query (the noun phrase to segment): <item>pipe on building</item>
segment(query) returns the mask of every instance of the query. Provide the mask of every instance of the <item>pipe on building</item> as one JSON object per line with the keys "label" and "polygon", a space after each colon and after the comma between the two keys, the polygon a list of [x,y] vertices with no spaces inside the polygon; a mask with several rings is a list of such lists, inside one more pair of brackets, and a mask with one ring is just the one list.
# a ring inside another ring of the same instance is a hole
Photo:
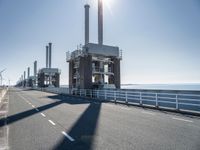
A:
{"label": "pipe on building", "polygon": [[99,45],[103,45],[103,0],[98,0],[98,43]]}
{"label": "pipe on building", "polygon": [[85,44],[86,46],[89,42],[89,13],[90,5],[87,4],[83,7],[85,7]]}

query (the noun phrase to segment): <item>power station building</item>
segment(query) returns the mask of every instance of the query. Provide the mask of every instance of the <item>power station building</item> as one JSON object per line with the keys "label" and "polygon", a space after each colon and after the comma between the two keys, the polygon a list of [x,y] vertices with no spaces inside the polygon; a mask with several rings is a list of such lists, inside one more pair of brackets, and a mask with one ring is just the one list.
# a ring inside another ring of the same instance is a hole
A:
{"label": "power station building", "polygon": [[44,68],[40,69],[38,73],[37,80],[38,87],[59,87],[60,85],[60,70],[57,68],[52,68],[51,66],[52,60],[51,62],[52,58],[52,43],[49,43],[47,47],[46,45],[46,68]]}
{"label": "power station building", "polygon": [[67,52],[67,61],[69,64],[69,88],[72,89],[94,89],[111,88],[115,88],[119,89],[121,84],[120,79],[120,62],[122,58],[122,53],[119,47],[113,46],[104,45],[103,42],[103,2],[102,0],[98,0],[98,44],[92,43],[89,42],[89,11],[90,7],[87,3],[85,6],[85,42],[84,46],[79,48],[71,53]]}

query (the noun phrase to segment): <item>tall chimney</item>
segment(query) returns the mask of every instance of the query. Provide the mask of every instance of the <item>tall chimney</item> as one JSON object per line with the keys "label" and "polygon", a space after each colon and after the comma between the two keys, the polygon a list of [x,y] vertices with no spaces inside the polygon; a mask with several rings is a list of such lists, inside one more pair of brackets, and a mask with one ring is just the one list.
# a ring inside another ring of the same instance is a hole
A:
{"label": "tall chimney", "polygon": [[24,81],[26,78],[26,72],[24,70]]}
{"label": "tall chimney", "polygon": [[98,0],[98,43],[99,45],[103,45],[103,0]]}
{"label": "tall chimney", "polygon": [[49,68],[51,68],[51,65],[52,61],[51,63],[52,59],[51,61],[52,57],[51,54],[52,56],[52,43],[49,43]]}
{"label": "tall chimney", "polygon": [[90,5],[87,4],[83,7],[85,7],[85,44],[86,46],[89,42],[89,13]]}
{"label": "tall chimney", "polygon": [[28,67],[27,70],[27,77],[29,80],[30,74],[30,67]]}
{"label": "tall chimney", "polygon": [[34,76],[36,79],[37,73],[37,61],[34,61]]}
{"label": "tall chimney", "polygon": [[49,64],[49,48],[50,47],[46,46],[46,68],[48,68]]}

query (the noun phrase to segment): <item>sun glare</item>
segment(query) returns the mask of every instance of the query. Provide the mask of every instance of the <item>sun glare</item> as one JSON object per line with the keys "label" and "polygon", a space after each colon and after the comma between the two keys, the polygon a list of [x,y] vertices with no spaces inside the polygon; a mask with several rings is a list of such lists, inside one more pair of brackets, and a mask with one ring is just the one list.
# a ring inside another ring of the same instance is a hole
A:
{"label": "sun glare", "polygon": [[112,9],[113,1],[115,0],[102,0],[104,4],[108,9],[109,10],[111,15],[113,15]]}

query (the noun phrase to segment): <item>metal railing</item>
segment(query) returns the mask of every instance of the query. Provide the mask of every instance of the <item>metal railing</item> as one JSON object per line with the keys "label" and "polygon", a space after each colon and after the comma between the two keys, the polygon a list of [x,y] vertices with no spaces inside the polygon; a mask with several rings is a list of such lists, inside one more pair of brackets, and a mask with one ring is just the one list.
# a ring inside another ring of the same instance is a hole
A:
{"label": "metal railing", "polygon": [[108,101],[118,102],[128,104],[132,104],[142,106],[151,106],[157,108],[162,108],[166,109],[182,111],[186,111],[200,113],[200,91],[198,92],[192,91],[186,92],[188,91],[180,91],[158,90],[153,90],[155,91],[149,90],[102,90],[80,89],[58,88],[45,88],[44,91],[60,94],[66,94],[79,96],[84,97],[96,98],[97,99]]}
{"label": "metal railing", "polygon": [[8,88],[6,87],[1,88],[0,86],[0,104],[2,100],[6,94],[8,90]]}

